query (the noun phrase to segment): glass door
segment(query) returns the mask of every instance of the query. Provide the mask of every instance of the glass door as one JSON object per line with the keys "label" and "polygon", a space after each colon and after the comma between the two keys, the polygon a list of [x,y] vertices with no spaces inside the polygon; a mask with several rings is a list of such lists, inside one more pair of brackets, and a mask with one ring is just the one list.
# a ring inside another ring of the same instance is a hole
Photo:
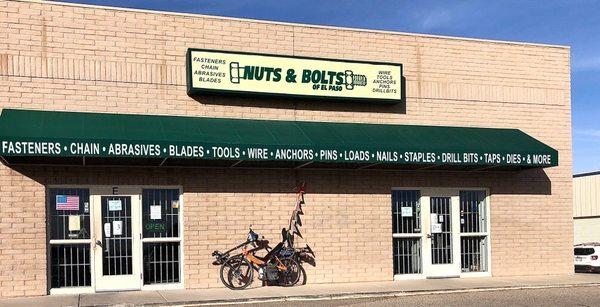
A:
{"label": "glass door", "polygon": [[98,195],[93,197],[94,201],[95,228],[94,249],[96,291],[131,290],[141,289],[140,254],[140,238],[139,217],[140,199],[139,195]]}
{"label": "glass door", "polygon": [[424,273],[426,277],[431,278],[454,277],[459,277],[461,272],[460,261],[460,241],[459,202],[458,195],[450,191],[443,191],[442,190],[429,193],[428,197],[424,197],[425,209],[427,218],[423,222],[426,235],[424,257],[425,261],[424,266]]}

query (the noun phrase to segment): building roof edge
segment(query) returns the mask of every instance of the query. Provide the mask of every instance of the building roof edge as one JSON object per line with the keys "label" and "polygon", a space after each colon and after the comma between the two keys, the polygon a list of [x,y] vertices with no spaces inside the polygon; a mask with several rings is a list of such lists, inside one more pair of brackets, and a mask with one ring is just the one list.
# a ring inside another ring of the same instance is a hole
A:
{"label": "building roof edge", "polygon": [[566,49],[570,49],[570,46],[566,45],[550,44],[527,42],[474,38],[441,35],[405,32],[388,30],[382,30],[348,27],[325,25],[308,24],[288,22],[264,20],[256,19],[233,17],[210,15],[195,13],[185,13],[165,11],[119,7],[74,3],[49,0],[13,0],[13,1],[60,5],[91,8],[126,11],[144,13],[196,17],[200,17],[214,19],[219,19],[261,23],[283,25],[307,27],[314,28],[364,32],[369,33],[374,33],[402,35],[418,37],[433,38],[468,41],[518,45]]}
{"label": "building roof edge", "polygon": [[582,177],[598,175],[600,175],[600,170],[596,170],[596,171],[585,172],[576,174],[573,175],[573,178]]}

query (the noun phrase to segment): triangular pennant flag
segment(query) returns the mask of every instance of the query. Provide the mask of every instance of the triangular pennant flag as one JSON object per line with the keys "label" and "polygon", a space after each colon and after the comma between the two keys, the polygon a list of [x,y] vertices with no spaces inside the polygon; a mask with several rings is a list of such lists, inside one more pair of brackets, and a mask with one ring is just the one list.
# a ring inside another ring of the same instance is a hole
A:
{"label": "triangular pennant flag", "polygon": [[296,211],[298,215],[303,215],[304,213],[303,214],[303,210],[301,206],[302,205],[298,205],[296,210],[294,211]]}
{"label": "triangular pennant flag", "polygon": [[298,229],[298,225],[296,223],[292,223],[290,229],[292,233],[295,233],[299,231]]}
{"label": "triangular pennant flag", "polygon": [[292,228],[292,232],[302,238],[303,238],[300,232],[297,224],[295,223],[293,223]]}
{"label": "triangular pennant flag", "polygon": [[296,231],[295,234],[299,236],[301,238],[303,238],[302,234],[298,231]]}
{"label": "triangular pennant flag", "polygon": [[299,213],[300,212],[296,211],[294,213],[294,218],[295,222],[299,225],[297,226],[302,226],[302,224]]}

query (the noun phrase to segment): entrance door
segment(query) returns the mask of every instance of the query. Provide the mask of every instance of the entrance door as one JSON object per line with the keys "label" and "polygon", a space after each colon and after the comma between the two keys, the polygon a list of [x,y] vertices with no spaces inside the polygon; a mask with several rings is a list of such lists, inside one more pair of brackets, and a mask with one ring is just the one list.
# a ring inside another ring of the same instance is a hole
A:
{"label": "entrance door", "polygon": [[424,211],[427,213],[426,217],[423,221],[425,231],[424,260],[424,273],[426,277],[431,278],[456,277],[460,277],[460,241],[459,200],[457,195],[441,194],[434,194],[429,197],[423,197],[426,199]]}
{"label": "entrance door", "polygon": [[140,228],[139,224],[140,208],[139,195],[98,195],[93,197],[94,205],[95,236],[94,241],[95,285],[96,291],[131,290],[137,290],[141,289],[140,254]]}
{"label": "entrance door", "polygon": [[392,207],[392,243],[394,279],[440,278],[466,276],[490,276],[489,221],[487,199],[488,192],[483,188],[467,189],[437,188],[394,188],[391,195]]}

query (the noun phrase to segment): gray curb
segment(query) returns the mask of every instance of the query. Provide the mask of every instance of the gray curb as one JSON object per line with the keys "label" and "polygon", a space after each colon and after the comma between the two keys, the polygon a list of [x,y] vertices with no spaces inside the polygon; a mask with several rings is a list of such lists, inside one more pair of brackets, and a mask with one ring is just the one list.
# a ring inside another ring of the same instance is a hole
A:
{"label": "gray curb", "polygon": [[237,299],[201,300],[189,301],[166,302],[138,305],[139,306],[188,306],[221,305],[242,304],[293,301],[330,300],[353,299],[371,298],[392,297],[413,296],[420,295],[477,292],[497,291],[518,290],[542,289],[557,288],[582,287],[600,286],[600,283],[593,282],[587,283],[544,285],[493,287],[462,288],[431,290],[419,290],[397,291],[349,293],[309,295],[298,295],[274,297],[261,297]]}

